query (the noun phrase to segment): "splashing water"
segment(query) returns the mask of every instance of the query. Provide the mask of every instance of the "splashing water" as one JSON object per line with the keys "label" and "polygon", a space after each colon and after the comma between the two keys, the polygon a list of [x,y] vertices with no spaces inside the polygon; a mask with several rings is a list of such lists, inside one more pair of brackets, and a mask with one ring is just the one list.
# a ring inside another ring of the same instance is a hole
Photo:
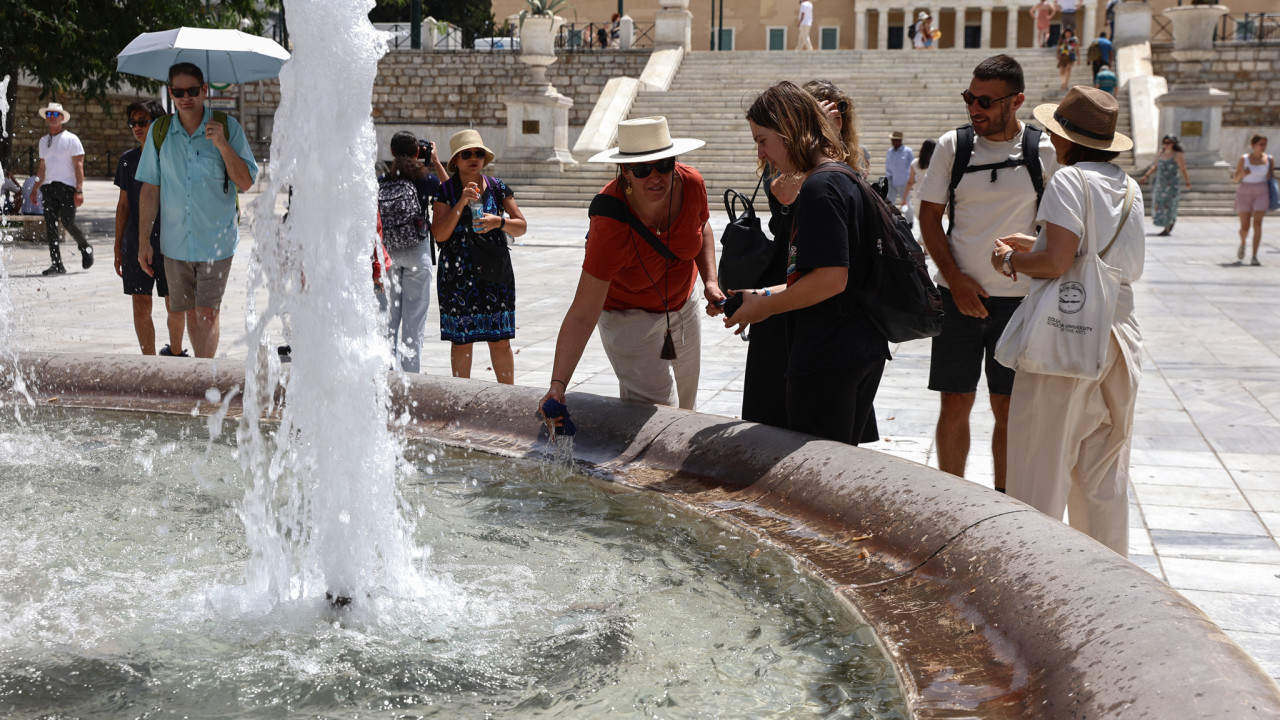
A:
{"label": "splashing water", "polygon": [[[17,313],[12,299],[8,274],[8,249],[0,243],[0,410],[6,406],[6,394],[10,391],[22,396],[27,406],[34,406],[34,402],[30,395],[24,380],[13,343],[13,339],[16,333]],[[0,138],[6,133],[6,120],[9,110],[7,98],[7,91],[11,78],[6,76],[0,80]],[[22,405],[15,402],[14,409],[17,418],[21,421],[20,409]],[[0,236],[8,235],[7,231],[0,227]],[[0,166],[0,180],[3,180],[3,168]],[[6,238],[0,237],[0,241]]]}
{"label": "splashing water", "polygon": [[[392,359],[377,318],[369,261],[376,237],[375,138],[372,122],[372,90],[379,60],[386,51],[386,35],[375,30],[367,19],[373,0],[286,0],[294,55],[281,71],[281,100],[275,119],[268,188],[254,206],[253,233],[258,239],[250,272],[250,297],[264,287],[271,297],[260,314],[251,299],[246,319],[249,341],[243,418],[237,435],[248,486],[241,512],[252,551],[247,588],[272,604],[315,599],[326,593],[361,605],[367,598],[423,596],[427,589],[417,567],[425,553],[411,542],[395,480],[404,463],[400,442],[388,431],[389,408],[387,375]],[[292,318],[294,359],[284,375],[267,332],[268,323],[286,313]],[[273,444],[265,439],[259,419],[278,410],[280,422]],[[293,191],[286,220],[277,219],[274,204],[286,186]]]}

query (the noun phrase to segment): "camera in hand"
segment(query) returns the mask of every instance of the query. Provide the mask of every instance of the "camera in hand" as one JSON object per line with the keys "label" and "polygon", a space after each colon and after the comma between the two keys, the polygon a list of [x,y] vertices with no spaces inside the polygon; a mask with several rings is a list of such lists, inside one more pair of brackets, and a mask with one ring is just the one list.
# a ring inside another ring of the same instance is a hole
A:
{"label": "camera in hand", "polygon": [[722,307],[726,317],[731,319],[734,313],[740,308],[743,303],[743,293],[739,293],[733,295],[726,299]]}
{"label": "camera in hand", "polygon": [[423,139],[418,139],[418,159],[429,161],[434,147],[434,143]]}

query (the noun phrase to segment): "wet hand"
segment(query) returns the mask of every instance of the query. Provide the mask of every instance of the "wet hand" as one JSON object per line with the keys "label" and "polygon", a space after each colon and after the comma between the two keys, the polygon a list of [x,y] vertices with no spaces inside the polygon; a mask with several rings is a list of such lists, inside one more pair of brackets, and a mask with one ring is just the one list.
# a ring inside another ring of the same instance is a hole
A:
{"label": "wet hand", "polygon": [[147,275],[154,277],[155,273],[152,267],[152,263],[153,255],[151,246],[148,241],[147,243],[140,243],[138,258],[139,265]]}

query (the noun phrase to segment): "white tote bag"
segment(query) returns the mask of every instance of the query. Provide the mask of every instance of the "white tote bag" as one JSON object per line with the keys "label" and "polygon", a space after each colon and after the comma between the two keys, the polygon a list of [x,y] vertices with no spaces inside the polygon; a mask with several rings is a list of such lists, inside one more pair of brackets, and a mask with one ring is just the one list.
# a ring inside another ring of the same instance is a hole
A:
{"label": "white tote bag", "polygon": [[1099,378],[1106,363],[1111,333],[1122,277],[1121,271],[1106,264],[1101,258],[1111,248],[1127,221],[1133,204],[1134,180],[1126,178],[1127,189],[1120,223],[1108,244],[1099,253],[1092,228],[1092,194],[1083,171],[1076,167],[1084,183],[1085,201],[1081,246],[1072,265],[1061,277],[1049,279],[1032,278],[1029,294],[1012,316],[997,344],[994,359],[1013,370],[1094,380]]}

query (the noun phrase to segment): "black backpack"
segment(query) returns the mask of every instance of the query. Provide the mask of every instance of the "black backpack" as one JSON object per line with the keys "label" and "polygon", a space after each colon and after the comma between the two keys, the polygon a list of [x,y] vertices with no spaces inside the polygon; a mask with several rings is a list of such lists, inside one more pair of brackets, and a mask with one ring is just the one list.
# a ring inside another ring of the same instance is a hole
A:
{"label": "black backpack", "polygon": [[377,195],[378,207],[382,222],[384,246],[389,249],[404,249],[416,246],[430,235],[427,214],[420,204],[417,189],[413,182],[403,177],[389,175],[380,180]]}
{"label": "black backpack", "polygon": [[1007,158],[1002,162],[970,167],[969,163],[974,147],[976,134],[971,124],[956,128],[956,153],[952,168],[949,187],[947,236],[950,236],[954,223],[956,198],[954,192],[966,173],[990,170],[992,183],[997,180],[997,170],[1026,165],[1036,194],[1036,205],[1038,209],[1044,190],[1043,172],[1039,151],[1039,147],[1042,134],[1041,129],[1025,123],[1022,138],[1022,155],[1020,159]]}
{"label": "black backpack", "polygon": [[[864,210],[861,224],[856,231],[862,234],[860,248],[865,267],[858,274],[866,279],[855,292],[862,309],[888,342],[897,343],[937,336],[942,330],[943,309],[941,293],[930,278],[923,251],[911,233],[911,227],[899,210],[874,191],[864,179],[843,163],[828,163],[815,168],[814,173],[839,172],[851,178],[860,191]],[[851,266],[854,259],[851,246]]]}

